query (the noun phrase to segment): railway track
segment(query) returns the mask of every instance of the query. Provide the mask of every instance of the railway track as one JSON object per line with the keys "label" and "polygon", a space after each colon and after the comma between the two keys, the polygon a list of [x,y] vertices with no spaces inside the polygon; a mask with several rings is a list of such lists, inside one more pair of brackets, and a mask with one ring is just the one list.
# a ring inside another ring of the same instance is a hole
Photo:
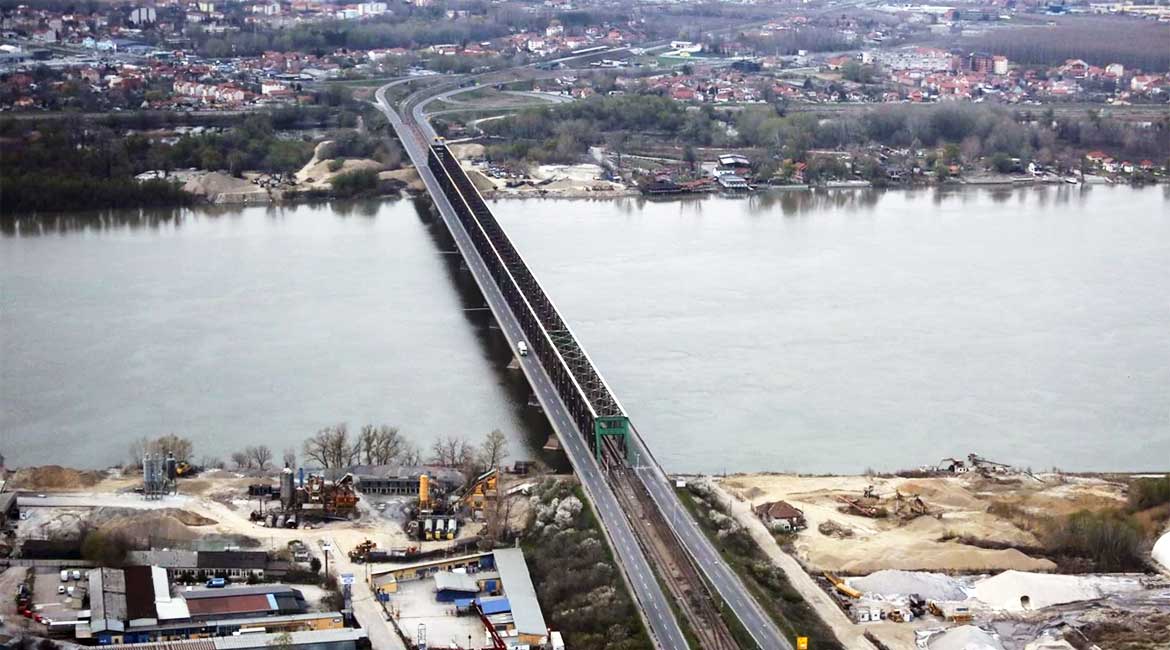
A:
{"label": "railway track", "polygon": [[667,522],[625,460],[615,440],[605,439],[603,469],[629,520],[639,544],[650,559],[671,597],[685,618],[703,650],[739,650],[738,645],[716,607],[714,595],[669,527]]}

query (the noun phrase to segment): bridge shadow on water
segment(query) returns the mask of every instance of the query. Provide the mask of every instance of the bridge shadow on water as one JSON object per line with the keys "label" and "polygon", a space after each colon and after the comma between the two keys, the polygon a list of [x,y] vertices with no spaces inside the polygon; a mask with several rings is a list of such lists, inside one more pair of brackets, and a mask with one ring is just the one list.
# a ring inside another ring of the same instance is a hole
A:
{"label": "bridge shadow on water", "polygon": [[558,471],[567,471],[572,469],[564,452],[543,450],[546,441],[555,434],[542,410],[528,404],[534,393],[521,370],[507,368],[514,357],[513,345],[499,329],[471,272],[467,269],[452,237],[446,226],[435,211],[430,198],[424,196],[411,199],[416,213],[434,243],[436,250],[444,259],[444,267],[459,297],[464,316],[480,344],[485,360],[493,367],[499,385],[507,392],[510,405],[522,427],[521,434],[529,456],[536,458]]}

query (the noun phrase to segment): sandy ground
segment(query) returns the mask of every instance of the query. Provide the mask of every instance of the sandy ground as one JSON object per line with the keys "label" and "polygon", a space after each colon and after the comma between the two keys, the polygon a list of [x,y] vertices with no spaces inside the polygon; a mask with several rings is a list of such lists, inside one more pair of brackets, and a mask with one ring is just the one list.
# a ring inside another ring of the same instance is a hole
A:
{"label": "sandy ground", "polygon": [[[988,507],[997,502],[1012,504],[1023,512],[1055,514],[1119,503],[1123,498],[1120,485],[1099,479],[1043,477],[1045,484],[1029,479],[1008,485],[975,476],[917,479],[863,477],[806,477],[790,475],[739,475],[720,480],[721,486],[745,506],[782,499],[803,510],[810,526],[796,537],[793,545],[797,558],[812,571],[826,570],[859,576],[886,568],[967,572],[982,572],[1007,569],[1046,571],[1056,568],[1050,560],[1030,557],[1016,550],[991,550],[940,539],[957,536],[1026,546],[1036,544],[1035,536],[1009,519],[988,513]],[[904,523],[895,517],[876,519],[840,512],[837,496],[859,497],[868,485],[873,485],[883,505],[892,510],[894,492],[922,497],[931,513]],[[820,523],[831,520],[854,531],[851,538],[828,537],[817,530]]]}
{"label": "sandy ground", "polygon": [[253,203],[268,202],[271,198],[268,190],[245,179],[238,178],[218,172],[201,172],[193,175],[183,186],[184,190],[193,194],[205,197],[208,202],[220,204],[225,203]]}
{"label": "sandy ground", "polygon": [[721,501],[730,503],[733,516],[748,532],[773,563],[783,570],[790,583],[818,613],[833,631],[839,641],[847,648],[870,649],[875,647],[863,637],[864,629],[852,623],[845,614],[805,571],[796,560],[781,549],[773,536],[752,512],[748,503],[733,498],[721,487],[716,484],[715,489]]}
{"label": "sandy ground", "polygon": [[[529,170],[527,179],[508,179],[491,177],[486,173],[486,168],[468,163],[467,159],[482,155],[481,151],[472,148],[482,145],[460,145],[466,153],[457,154],[464,161],[463,167],[479,191],[487,198],[559,197],[568,198],[608,198],[627,195],[632,191],[623,184],[602,180],[603,170],[599,165],[589,163],[573,165],[541,165]],[[527,181],[522,186],[508,187],[508,181]]]}
{"label": "sandy ground", "polygon": [[397,180],[406,184],[406,189],[415,192],[425,192],[426,188],[419,175],[413,167],[406,167],[401,169],[388,171],[383,171],[379,173],[379,178],[386,180]]}

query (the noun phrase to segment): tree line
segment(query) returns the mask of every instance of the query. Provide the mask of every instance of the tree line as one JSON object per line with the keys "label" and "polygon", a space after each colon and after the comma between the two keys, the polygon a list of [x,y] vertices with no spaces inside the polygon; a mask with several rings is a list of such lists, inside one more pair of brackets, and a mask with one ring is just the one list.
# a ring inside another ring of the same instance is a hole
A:
{"label": "tree line", "polygon": [[289,172],[299,168],[312,157],[312,143],[277,137],[272,116],[257,113],[222,133],[184,135],[172,144],[137,133],[125,135],[118,129],[84,121],[52,120],[31,124],[0,148],[0,210],[7,219],[24,212],[133,207],[156,207],[187,204],[192,198],[177,185],[164,178],[138,182],[133,176],[148,170],[172,171],[190,167],[239,173],[247,169],[274,172]]}
{"label": "tree line", "polygon": [[1069,59],[1082,59],[1093,65],[1103,66],[1119,62],[1129,69],[1139,68],[1148,72],[1164,72],[1170,69],[1170,26],[1156,21],[1113,17],[1076,17],[1058,19],[1056,23],[1048,26],[990,30],[970,41],[972,47],[1007,56],[1010,60],[1021,63],[1048,66],[1060,65]]}
{"label": "tree line", "polygon": [[892,104],[848,112],[788,112],[784,104],[753,106],[732,112],[704,106],[694,110],[662,96],[595,97],[570,104],[526,110],[508,118],[483,124],[482,130],[507,142],[487,148],[491,158],[565,163],[579,159],[590,146],[604,144],[624,146],[632,133],[681,146],[740,147],[765,151],[773,160],[806,160],[809,149],[847,149],[872,144],[913,149],[957,147],[956,162],[996,157],[1019,158],[1076,166],[1083,152],[1096,148],[1136,161],[1148,158],[1162,165],[1170,155],[1170,116],[1165,116],[1150,125],[1128,122],[1090,110],[1081,115],[1057,115],[1050,109],[1035,112],[981,104],[950,102],[927,106]]}
{"label": "tree line", "polygon": [[448,435],[434,440],[426,457],[421,449],[403,437],[396,426],[365,424],[355,436],[351,436],[347,424],[340,423],[322,429],[302,443],[302,454],[306,462],[314,463],[327,470],[341,470],[354,465],[420,465],[426,463],[459,470],[469,477],[477,475],[488,469],[498,468],[508,456],[508,443],[506,435],[498,429],[489,432],[480,444],[476,445],[461,437]]}

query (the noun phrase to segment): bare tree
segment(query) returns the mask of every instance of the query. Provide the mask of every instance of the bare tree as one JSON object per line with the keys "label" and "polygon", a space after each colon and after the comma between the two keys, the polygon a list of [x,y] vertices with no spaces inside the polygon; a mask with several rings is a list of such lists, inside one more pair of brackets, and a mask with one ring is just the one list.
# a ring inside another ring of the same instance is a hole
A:
{"label": "bare tree", "polygon": [[291,468],[296,466],[297,460],[296,449],[293,447],[287,447],[283,453],[283,461],[284,465]]}
{"label": "bare tree", "polygon": [[358,446],[366,464],[385,465],[397,462],[406,445],[397,428],[386,425],[376,427],[372,425],[364,425],[358,437]]}
{"label": "bare tree", "polygon": [[512,535],[511,521],[514,499],[501,495],[489,502],[485,512],[485,531],[488,537],[499,543],[509,542]]}
{"label": "bare tree", "polygon": [[220,459],[216,457],[208,455],[201,457],[199,464],[203,469],[222,469],[224,466],[224,462]]}
{"label": "bare tree", "polygon": [[493,429],[486,437],[480,449],[480,462],[488,469],[498,469],[500,465],[508,455],[508,441],[504,433],[498,429]]}
{"label": "bare tree", "polygon": [[243,451],[239,451],[231,453],[231,460],[235,465],[237,470],[247,469],[251,467],[252,461],[250,454],[248,452],[248,448]]}
{"label": "bare tree", "polygon": [[261,445],[254,447],[249,447],[247,451],[251,459],[260,470],[265,470],[271,461],[273,454],[270,448],[265,445]]}
{"label": "bare tree", "polygon": [[150,440],[146,437],[142,437],[131,442],[128,448],[129,458],[128,466],[141,468],[142,461],[150,446]]}
{"label": "bare tree", "polygon": [[404,441],[402,449],[399,455],[399,464],[410,466],[417,466],[423,463],[421,450],[416,445]]}
{"label": "bare tree", "polygon": [[311,438],[304,441],[302,452],[306,459],[319,463],[322,467],[327,469],[344,467],[355,463],[360,455],[360,446],[351,444],[346,424],[342,423],[331,427],[327,427],[319,431]]}
{"label": "bare tree", "polygon": [[448,436],[444,439],[437,439],[432,446],[432,462],[441,466],[460,469],[468,473],[472,472],[475,458],[475,448],[465,440],[454,436]]}

